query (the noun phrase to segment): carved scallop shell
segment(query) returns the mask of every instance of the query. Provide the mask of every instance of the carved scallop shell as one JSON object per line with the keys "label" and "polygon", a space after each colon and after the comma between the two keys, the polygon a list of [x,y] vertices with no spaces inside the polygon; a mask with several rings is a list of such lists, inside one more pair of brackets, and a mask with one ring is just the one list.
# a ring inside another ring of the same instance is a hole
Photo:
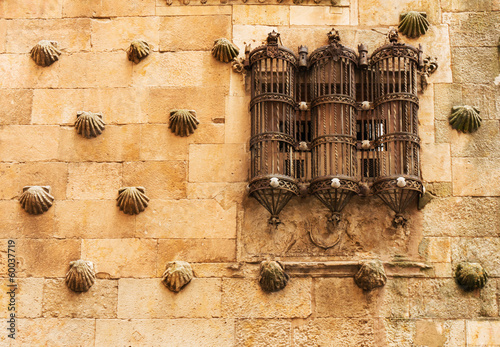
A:
{"label": "carved scallop shell", "polygon": [[102,115],[98,113],[79,111],[77,114],[77,119],[75,123],[75,127],[77,131],[77,133],[81,135],[86,138],[91,138],[99,136],[103,132],[105,127],[105,123],[102,118]]}
{"label": "carved scallop shell", "polygon": [[471,133],[476,131],[481,125],[482,119],[479,115],[480,112],[478,108],[474,106],[454,106],[452,109],[452,113],[449,119],[449,123],[452,127],[452,128],[465,133]]}
{"label": "carved scallop shell", "polygon": [[36,215],[41,214],[47,211],[53,204],[54,198],[50,193],[50,186],[27,186],[23,188],[23,192],[20,197],[19,200],[23,209],[29,213]]}
{"label": "carved scallop shell", "polygon": [[455,274],[456,282],[466,291],[471,291],[475,289],[479,289],[484,287],[486,283],[488,278],[488,274],[481,264],[475,263],[462,262],[458,264]]}
{"label": "carved scallop shell", "polygon": [[286,287],[287,283],[289,279],[289,274],[285,273],[284,268],[279,262],[275,261],[265,261],[261,263],[261,268],[259,280],[259,284],[263,290],[269,292],[273,292],[281,290]]}
{"label": "carved scallop shell", "polygon": [[197,127],[199,123],[196,117],[196,111],[192,110],[182,109],[175,109],[170,111],[169,127],[173,133],[174,133],[178,136],[184,137],[193,134]]}
{"label": "carved scallop shell", "polygon": [[426,33],[430,25],[426,17],[426,12],[409,11],[411,12],[404,13],[400,15],[400,22],[398,27],[398,31],[404,35],[410,38],[416,38]]}
{"label": "carved scallop shell", "polygon": [[358,287],[368,291],[378,287],[384,286],[387,280],[387,277],[382,263],[378,260],[374,260],[363,263],[359,270],[355,275],[354,280]]}
{"label": "carved scallop shell", "polygon": [[221,38],[214,41],[214,45],[212,49],[212,55],[218,60],[225,63],[228,63],[238,56],[239,52],[238,48],[228,40],[224,38]]}
{"label": "carved scallop shell", "polygon": [[49,66],[59,59],[59,55],[62,53],[57,48],[57,42],[55,41],[42,40],[36,45],[31,49],[30,53],[32,58],[38,66]]}
{"label": "carved scallop shell", "polygon": [[128,60],[133,62],[137,65],[140,61],[148,56],[150,52],[150,47],[148,43],[142,40],[136,39],[131,42],[130,46],[127,51],[128,59]]}
{"label": "carved scallop shell", "polygon": [[92,262],[83,260],[79,260],[70,262],[70,269],[66,275],[65,284],[72,290],[76,292],[85,292],[94,284],[96,276],[95,275],[94,266]]}
{"label": "carved scallop shell", "polygon": [[182,261],[175,261],[167,264],[166,269],[163,275],[162,283],[170,290],[174,292],[178,292],[192,280],[193,276],[193,272],[191,267],[189,263]]}
{"label": "carved scallop shell", "polygon": [[138,214],[143,211],[148,206],[149,198],[145,194],[145,187],[124,187],[119,189],[119,195],[117,199],[117,204],[120,210],[127,214],[133,215],[134,214]]}

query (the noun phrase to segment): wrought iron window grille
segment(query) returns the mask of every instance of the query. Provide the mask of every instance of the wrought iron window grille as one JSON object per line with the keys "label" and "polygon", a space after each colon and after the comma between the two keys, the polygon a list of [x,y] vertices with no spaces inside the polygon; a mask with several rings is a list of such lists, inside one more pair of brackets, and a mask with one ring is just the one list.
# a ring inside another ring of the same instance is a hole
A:
{"label": "wrought iron window grille", "polygon": [[[339,32],[334,29],[328,33],[328,45],[318,48],[308,56],[308,48],[300,45],[298,55],[279,43],[279,34],[273,31],[268,35],[267,43],[253,50],[246,48],[245,68],[250,71],[251,91],[251,137],[250,142],[251,162],[249,194],[257,199],[271,214],[269,224],[280,224],[279,213],[293,196],[306,193],[316,196],[332,213],[329,221],[336,225],[340,220],[341,211],[354,195],[376,195],[396,213],[393,224],[404,225],[406,220],[402,213],[418,195],[423,193],[419,157],[420,140],[418,136],[418,78],[423,67],[422,49],[398,42],[397,30],[392,29],[388,35],[389,43],[377,49],[369,56],[366,45],[360,44],[357,52],[340,44]],[[370,187],[370,194],[365,187]]]}

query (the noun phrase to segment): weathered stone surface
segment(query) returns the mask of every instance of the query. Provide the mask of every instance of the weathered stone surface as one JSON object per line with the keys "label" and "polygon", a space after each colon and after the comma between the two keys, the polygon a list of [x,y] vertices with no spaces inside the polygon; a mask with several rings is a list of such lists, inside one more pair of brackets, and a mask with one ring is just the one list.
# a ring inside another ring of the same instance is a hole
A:
{"label": "weathered stone surface", "polygon": [[235,239],[220,239],[215,238],[211,239],[178,239],[158,240],[158,263],[157,267],[159,272],[164,272],[163,268],[165,263],[176,260],[183,260],[189,262],[230,262],[236,260],[236,243]]}
{"label": "weathered stone surface", "polygon": [[470,105],[477,106],[480,111],[480,115],[483,120],[494,119],[500,119],[500,89],[495,85],[464,84],[462,84],[462,95],[463,93],[462,103],[458,103],[454,105]]}
{"label": "weathered stone surface", "polygon": [[451,241],[449,237],[430,237],[423,239],[419,246],[419,251],[420,255],[430,262],[451,262]]}
{"label": "weathered stone surface", "polygon": [[[290,25],[330,25],[328,26],[336,25],[350,25],[350,12],[348,7],[310,6],[290,6]],[[284,25],[281,23],[269,23],[271,24]]]}
{"label": "weathered stone surface", "polygon": [[462,104],[462,90],[461,85],[456,83],[452,84],[451,83],[445,84],[439,83],[434,85],[434,114],[436,120],[448,121],[449,116],[451,115],[452,107]]}
{"label": "weathered stone surface", "polygon": [[210,4],[210,6],[168,6],[166,1],[158,0],[156,3],[156,16],[194,16],[225,15],[232,15],[232,7],[219,3]]}
{"label": "weathered stone surface", "polygon": [[371,290],[385,285],[387,280],[384,267],[380,260],[373,260],[362,263],[357,273],[355,274],[354,279],[355,283],[363,290]]}
{"label": "weathered stone surface", "polygon": [[500,181],[500,158],[473,158],[452,158],[453,192],[457,196],[500,196],[500,187],[494,183]]}
{"label": "weathered stone surface", "polygon": [[246,190],[247,182],[233,183],[224,183],[188,183],[187,188],[187,195],[188,199],[215,199],[224,209],[228,209],[236,204],[240,204],[247,194]]}
{"label": "weathered stone surface", "polygon": [[[15,300],[16,316],[18,318],[36,318],[41,317],[42,313],[43,284],[45,279],[41,278],[16,278],[15,283],[17,284]],[[9,314],[13,312],[7,310],[10,297],[9,295],[1,295],[0,303],[4,309],[0,313],[0,318],[8,318]],[[2,293],[6,293],[13,288],[11,287],[6,287],[13,284],[6,278],[2,278],[0,281],[1,285],[0,286]],[[7,264],[6,260],[3,264]]]}
{"label": "weathered stone surface", "polygon": [[92,239],[123,238],[130,238],[134,236],[135,232],[135,218],[124,214],[117,208],[115,199],[111,200],[70,200],[58,201],[55,205],[55,228],[54,235],[59,238],[88,238]]}
{"label": "weathered stone surface", "polygon": [[0,17],[5,18],[60,18],[62,14],[62,8],[64,0],[35,0],[28,3],[24,2],[20,3],[15,0],[8,0],[3,2],[0,8]]}
{"label": "weathered stone surface", "polygon": [[26,89],[0,89],[0,108],[2,111],[0,114],[0,125],[13,125],[30,124],[31,120],[31,115],[33,100],[33,91]]}
{"label": "weathered stone surface", "polygon": [[250,103],[250,98],[243,96],[226,96],[226,108],[225,112],[226,116],[225,125],[225,143],[237,143],[246,144],[250,136],[250,120],[248,106]]}
{"label": "weathered stone surface", "polygon": [[155,1],[139,0],[123,0],[117,3],[116,1],[110,0],[91,0],[83,2],[76,2],[69,0],[64,0],[63,17],[106,17],[147,16],[151,16],[155,15]]}
{"label": "weathered stone surface", "polygon": [[16,241],[16,249],[17,255],[16,259],[20,267],[16,270],[19,277],[64,277],[67,271],[67,265],[70,261],[80,259],[80,240],[66,240],[44,239],[20,239]]}
{"label": "weathered stone surface", "polygon": [[255,6],[247,5],[233,5],[233,14],[232,18],[233,24],[260,25],[289,25],[290,19],[290,9],[288,6],[270,5]]}
{"label": "weathered stone surface", "polygon": [[206,320],[198,319],[146,319],[118,320],[110,319],[96,320],[96,346],[118,346],[133,345],[137,344],[151,346],[198,346],[202,347],[225,346],[231,346],[234,341],[234,321],[230,320],[218,319],[211,318]]}
{"label": "weathered stone surface", "polygon": [[2,37],[2,39],[0,41],[0,53],[4,53],[5,52],[6,44],[6,40],[7,26],[8,22],[6,20],[2,19],[0,19],[0,37]]}
{"label": "weathered stone surface", "polygon": [[0,199],[10,200],[14,198],[19,195],[21,190],[19,182],[19,164],[11,163],[0,163],[0,177],[4,178],[0,182]]}
{"label": "weathered stone surface", "polygon": [[127,49],[133,39],[141,39],[152,45],[153,49],[157,49],[159,45],[159,38],[160,18],[156,17],[121,17],[123,18],[103,19],[92,19],[92,50],[96,52],[120,50]]}
{"label": "weathered stone surface", "polygon": [[141,128],[141,134],[143,139],[147,139],[147,141],[141,141],[140,146],[140,160],[188,160],[188,139],[186,138],[178,137],[171,133],[166,124],[144,124]]}
{"label": "weathered stone surface", "polygon": [[[256,48],[264,43],[267,37],[268,33],[272,32],[273,30],[281,33],[282,39],[287,38],[286,42],[288,42],[288,35],[283,35],[281,30],[278,30],[278,26],[254,25],[248,25],[234,24],[233,22],[232,31],[233,31],[232,35],[233,39],[232,41],[236,46],[240,48],[240,55],[243,56],[246,45],[250,44],[252,49]],[[246,96],[244,94],[237,96]],[[243,84],[243,81],[239,82]],[[232,74],[233,76],[237,74]]]}
{"label": "weathered stone surface", "polygon": [[[206,51],[211,50],[214,40],[221,38],[226,38],[231,40],[231,16],[210,16],[196,16],[166,17],[162,18],[159,32],[160,38],[160,51]],[[190,31],[185,29],[190,27]],[[245,48],[239,47],[240,50]]]}
{"label": "weathered stone surface", "polygon": [[83,239],[81,249],[81,259],[91,259],[96,268],[96,272],[108,273],[111,278],[134,277],[132,278],[153,277],[156,273],[156,262],[157,244],[156,240],[138,239]]}
{"label": "weathered stone surface", "polygon": [[424,93],[420,95],[419,102],[418,118],[419,130],[419,135],[422,144],[427,144],[435,142],[435,128],[434,105],[434,84],[429,84],[426,89]]}
{"label": "weathered stone surface", "polygon": [[192,144],[189,148],[189,182],[237,182],[246,181],[248,177],[248,155],[245,149],[245,145],[237,144],[228,144],[224,145],[212,144],[206,144],[200,145]]}
{"label": "weathered stone surface", "polygon": [[495,277],[500,276],[500,239],[497,237],[485,237],[481,238],[455,238],[452,243],[452,259],[454,266],[463,261],[478,263],[480,263],[489,274],[490,276]]}
{"label": "weathered stone surface", "polygon": [[14,125],[8,126],[0,127],[0,137],[2,140],[0,143],[0,161],[36,161],[53,160],[57,159],[57,149],[59,141],[59,127],[55,126],[33,126]]}
{"label": "weathered stone surface", "polygon": [[43,294],[44,299],[43,304],[43,317],[52,317],[63,318],[67,317],[74,318],[116,318],[117,313],[118,291],[118,281],[114,280],[103,280],[97,279],[93,286],[87,292],[77,293],[70,290],[64,282],[64,279],[45,279]]}
{"label": "weathered stone surface", "polygon": [[19,173],[17,190],[20,190],[22,187],[32,185],[47,186],[51,186],[51,195],[57,200],[62,200],[66,198],[66,189],[68,178],[68,164],[59,162],[39,162],[35,163],[31,162],[19,164]]}
{"label": "weathered stone surface", "polygon": [[473,346],[489,346],[500,345],[500,337],[499,333],[500,329],[500,321],[487,321],[471,320],[466,322],[466,328],[467,344]]}
{"label": "weathered stone surface", "polygon": [[450,145],[446,143],[440,143],[436,144],[432,143],[423,143],[421,146],[421,158],[420,158],[422,165],[422,179],[428,182],[436,182],[451,181],[451,158]]}
{"label": "weathered stone surface", "polygon": [[271,293],[263,292],[258,283],[257,279],[240,279],[224,278],[222,284],[222,308],[224,317],[255,318],[305,318],[311,314],[311,279],[305,278],[293,278],[282,291]]}
{"label": "weathered stone surface", "polygon": [[96,163],[92,162],[88,163],[69,163],[69,183],[67,187],[67,198],[72,199],[116,199],[118,195],[118,190],[121,185],[121,177],[122,165],[111,163]]}
{"label": "weathered stone surface", "polygon": [[180,293],[175,293],[168,290],[161,282],[161,278],[141,279],[125,279],[121,278],[119,282],[118,305],[118,318],[147,318],[151,319],[162,318],[213,318],[221,316],[221,279],[203,279],[195,278]]}
{"label": "weathered stone surface", "polygon": [[318,318],[294,324],[293,331],[293,346],[306,346],[308,347],[317,346],[377,346],[373,319],[347,319],[325,318]]}
{"label": "weathered stone surface", "polygon": [[147,196],[152,199],[181,199],[186,198],[187,172],[187,163],[183,161],[146,161],[142,162],[127,162],[123,164],[123,186],[138,186],[145,187],[147,192]]}
{"label": "weathered stone surface", "polygon": [[[455,283],[455,279],[409,279],[409,309],[411,318],[439,318],[452,319],[476,317],[480,315],[485,305],[496,305],[496,301],[492,295],[478,295],[473,292],[465,292]],[[491,288],[485,288],[484,291],[491,291]],[[487,284],[492,288],[492,284]]]}
{"label": "weathered stone surface", "polygon": [[426,183],[426,190],[430,192],[434,195],[436,196],[443,197],[451,196],[452,194],[452,186],[451,182],[432,182],[430,183]]}
{"label": "weathered stone surface", "polygon": [[18,200],[5,200],[0,202],[0,225],[3,237],[18,238],[51,238],[54,234],[54,221],[55,207],[53,207],[41,215],[30,215],[24,210],[23,210]]}
{"label": "weathered stone surface", "polygon": [[448,198],[433,199],[421,212],[423,215],[423,231],[426,236],[460,236],[473,237],[496,236],[500,235],[500,199],[496,198],[483,198],[452,197]]}
{"label": "weathered stone surface", "polygon": [[75,19],[48,19],[42,20],[38,19],[34,20],[10,20],[7,28],[6,49],[7,53],[27,53],[32,49],[33,45],[41,40],[53,40],[58,42],[57,48],[66,52],[73,52],[90,51],[91,46],[90,42],[91,30],[91,24],[89,19],[83,18]]}
{"label": "weathered stone surface", "polygon": [[402,0],[395,2],[376,1],[370,0],[372,1],[359,1],[359,15],[361,24],[370,26],[381,25],[387,25],[396,26],[399,22],[399,14],[410,11],[422,11],[427,13],[428,18],[431,24],[440,22],[440,11],[439,4],[432,0],[424,0],[419,2],[417,6],[413,0]]}
{"label": "weathered stone surface", "polygon": [[451,155],[454,157],[472,157],[476,158],[481,157],[500,158],[500,130],[498,121],[483,121],[480,128],[472,134],[466,134],[455,131],[451,131]]}
{"label": "weathered stone surface", "polygon": [[287,320],[252,319],[244,319],[236,321],[236,332],[235,343],[239,346],[267,346],[291,346],[291,322]]}
{"label": "weathered stone surface", "polygon": [[487,84],[492,82],[498,74],[499,68],[499,60],[494,58],[498,56],[498,52],[496,47],[452,47],[452,58],[454,62],[452,67],[453,75],[453,82],[466,83]]}
{"label": "weathered stone surface", "polygon": [[459,11],[457,12],[466,11],[487,11],[491,10],[491,0],[473,0],[475,1],[467,0],[442,0],[441,5],[443,11]]}
{"label": "weathered stone surface", "polygon": [[491,12],[487,13],[481,12],[468,12],[466,13],[445,13],[443,16],[443,22],[449,25],[450,29],[450,42],[452,46],[471,46],[475,47],[482,46],[496,46],[498,43],[498,37],[494,34],[498,29],[497,25],[500,20],[500,13],[496,12]]}
{"label": "weathered stone surface", "polygon": [[32,60],[29,54],[22,55],[16,54],[0,54],[0,88],[53,88],[57,87],[60,79],[59,75],[61,66],[60,62],[49,67],[40,67]]}

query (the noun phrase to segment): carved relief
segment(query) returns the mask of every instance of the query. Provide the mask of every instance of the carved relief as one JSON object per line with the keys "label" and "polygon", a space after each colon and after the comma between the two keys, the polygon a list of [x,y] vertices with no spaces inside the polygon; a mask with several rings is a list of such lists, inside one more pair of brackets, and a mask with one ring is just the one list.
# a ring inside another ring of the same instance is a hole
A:
{"label": "carved relief", "polygon": [[42,40],[36,45],[31,49],[30,53],[32,58],[37,65],[42,66],[49,66],[59,59],[59,55],[61,54],[57,47],[58,43],[55,41]]}
{"label": "carved relief", "polygon": [[47,211],[53,204],[54,198],[50,193],[50,186],[27,186],[23,188],[23,192],[20,197],[19,200],[23,209],[30,214],[38,215],[43,213]]}
{"label": "carved relief", "polygon": [[426,17],[427,17],[426,12],[409,11],[411,12],[404,13],[400,15],[400,22],[398,27],[398,31],[404,35],[410,38],[417,38],[426,33],[430,25]]}
{"label": "carved relief", "polygon": [[228,40],[224,38],[221,38],[214,41],[214,45],[212,49],[212,55],[218,60],[225,63],[229,63],[230,62],[237,57],[239,53],[239,49],[233,44]]}
{"label": "carved relief", "polygon": [[148,43],[143,40],[136,39],[131,42],[130,46],[127,51],[128,59],[128,60],[133,62],[137,64],[142,60],[148,56],[150,52],[150,47]]}
{"label": "carved relief", "polygon": [[120,210],[127,214],[133,215],[134,214],[138,214],[143,211],[148,206],[149,198],[145,194],[145,187],[124,187],[119,189],[119,195],[117,199],[117,204]]}
{"label": "carved relief", "polygon": [[259,280],[259,284],[263,290],[269,292],[273,292],[281,290],[286,286],[289,279],[289,274],[285,273],[284,268],[279,262],[273,261],[265,261],[261,263],[261,268]]}
{"label": "carved relief", "polygon": [[162,283],[170,290],[174,292],[178,292],[192,280],[193,276],[193,272],[191,266],[188,262],[180,261],[175,261],[167,264],[166,269],[163,275]]}
{"label": "carved relief", "polygon": [[65,284],[72,290],[76,292],[85,292],[94,284],[96,276],[94,270],[94,266],[92,262],[83,260],[79,260],[70,262],[70,269],[66,275]]}
{"label": "carved relief", "polygon": [[466,291],[471,291],[477,289],[483,288],[486,283],[488,278],[488,274],[481,264],[475,263],[462,262],[458,264],[455,273],[456,282]]}
{"label": "carved relief", "polygon": [[194,133],[198,126],[199,122],[196,117],[196,111],[192,110],[180,109],[175,109],[170,111],[169,129],[178,136],[185,137],[190,135]]}
{"label": "carved relief", "polygon": [[75,123],[75,128],[77,131],[77,133],[88,139],[99,136],[103,132],[105,127],[105,123],[102,118],[102,115],[98,113],[79,111],[77,114],[77,119]]}
{"label": "carved relief", "polygon": [[387,280],[383,264],[378,260],[373,260],[364,263],[356,274],[354,280],[358,287],[368,291],[378,287],[384,286]]}
{"label": "carved relief", "polygon": [[466,106],[454,106],[452,109],[452,113],[449,119],[449,124],[455,129],[464,133],[471,133],[476,131],[481,125],[482,119],[479,115],[480,111],[477,107],[465,105]]}

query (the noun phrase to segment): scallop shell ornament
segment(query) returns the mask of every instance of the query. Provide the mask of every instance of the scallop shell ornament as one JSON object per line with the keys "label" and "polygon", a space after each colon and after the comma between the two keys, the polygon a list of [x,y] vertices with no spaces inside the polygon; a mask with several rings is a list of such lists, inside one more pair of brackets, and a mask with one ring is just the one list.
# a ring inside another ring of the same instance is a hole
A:
{"label": "scallop shell ornament", "polygon": [[449,124],[455,129],[464,133],[471,133],[476,131],[481,125],[482,119],[479,115],[480,112],[478,108],[474,106],[466,106],[454,106],[452,109],[452,113],[449,119]]}
{"label": "scallop shell ornament", "polygon": [[375,288],[384,286],[387,280],[383,264],[378,260],[374,260],[363,263],[359,270],[355,275],[354,280],[357,286],[367,291],[371,290]]}
{"label": "scallop shell ornament", "polygon": [[238,48],[228,40],[224,38],[221,38],[214,41],[214,45],[212,49],[212,55],[218,60],[225,63],[228,63],[238,56],[239,52]]}
{"label": "scallop shell ornament", "polygon": [[178,136],[185,137],[190,135],[194,133],[198,126],[199,122],[196,117],[196,111],[192,110],[182,109],[175,109],[170,111],[169,128],[174,133]]}
{"label": "scallop shell ornament", "polygon": [[427,17],[426,13],[424,12],[411,11],[406,13],[402,13],[400,16],[400,22],[398,27],[398,31],[404,35],[410,38],[417,38],[426,33],[430,25],[426,17]]}
{"label": "scallop shell ornament", "polygon": [[148,43],[143,40],[141,40],[137,39],[132,41],[127,51],[128,59],[128,60],[133,62],[137,64],[142,60],[147,57],[150,53],[150,47]]}
{"label": "scallop shell ornament", "polygon": [[481,264],[475,263],[462,262],[458,264],[455,273],[456,282],[466,291],[471,291],[477,289],[483,288],[486,283],[488,278],[488,274]]}
{"label": "scallop shell ornament", "polygon": [[287,283],[289,279],[289,274],[285,273],[284,268],[279,262],[275,261],[265,261],[261,263],[261,268],[259,280],[259,283],[262,289],[267,292],[275,292],[281,290],[286,287]]}
{"label": "scallop shell ornament", "polygon": [[182,261],[175,261],[167,264],[166,269],[163,275],[162,282],[168,289],[174,292],[178,292],[192,280],[193,276],[193,272],[191,267],[189,263]]}
{"label": "scallop shell ornament", "polygon": [[83,111],[79,111],[77,114],[77,119],[75,122],[75,128],[77,131],[77,133],[88,139],[96,137],[100,135],[104,131],[105,127],[105,123],[102,118],[102,115],[98,113],[87,112]]}
{"label": "scallop shell ornament", "polygon": [[70,262],[70,269],[66,275],[65,282],[68,287],[72,290],[76,292],[86,292],[94,284],[96,276],[94,270],[94,266],[92,262],[83,260],[79,260]]}
{"label": "scallop shell ornament", "polygon": [[42,214],[48,210],[53,204],[54,198],[50,193],[50,186],[27,186],[23,188],[23,192],[20,197],[19,200],[23,209],[30,214],[37,215]]}
{"label": "scallop shell ornament", "polygon": [[117,204],[120,210],[127,214],[133,215],[138,214],[144,210],[148,206],[149,198],[145,194],[145,187],[124,187],[119,189],[119,195],[117,199]]}
{"label": "scallop shell ornament", "polygon": [[31,49],[30,53],[32,58],[37,65],[47,67],[45,66],[49,66],[59,59],[59,55],[61,54],[61,51],[57,49],[58,42],[54,41],[42,40],[36,45]]}

